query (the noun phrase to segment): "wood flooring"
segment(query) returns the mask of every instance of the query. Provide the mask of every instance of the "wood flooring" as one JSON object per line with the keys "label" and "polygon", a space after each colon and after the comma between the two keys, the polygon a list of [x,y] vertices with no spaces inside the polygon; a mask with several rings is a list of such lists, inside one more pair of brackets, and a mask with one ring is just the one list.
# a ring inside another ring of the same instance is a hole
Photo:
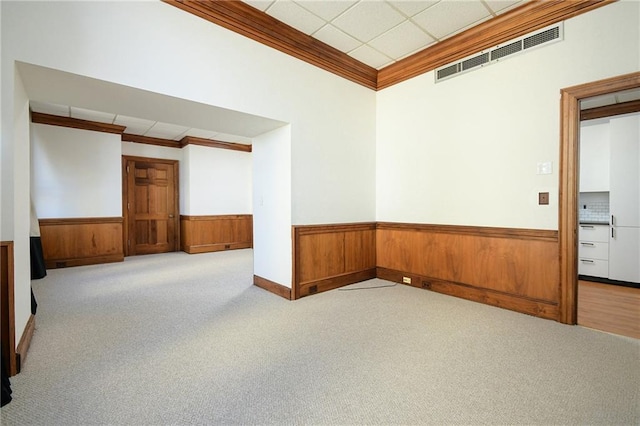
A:
{"label": "wood flooring", "polygon": [[578,288],[578,324],[587,327],[607,332],[640,339],[640,289],[586,281],[580,280]]}

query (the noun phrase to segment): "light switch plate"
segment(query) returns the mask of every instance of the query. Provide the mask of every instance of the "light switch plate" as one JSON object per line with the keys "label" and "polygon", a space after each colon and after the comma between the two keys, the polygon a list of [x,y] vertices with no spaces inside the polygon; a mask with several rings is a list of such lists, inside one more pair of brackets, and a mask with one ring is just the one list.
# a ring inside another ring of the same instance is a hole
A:
{"label": "light switch plate", "polygon": [[538,162],[537,165],[537,173],[538,175],[547,174],[551,174],[552,172],[552,164],[551,160],[546,162]]}

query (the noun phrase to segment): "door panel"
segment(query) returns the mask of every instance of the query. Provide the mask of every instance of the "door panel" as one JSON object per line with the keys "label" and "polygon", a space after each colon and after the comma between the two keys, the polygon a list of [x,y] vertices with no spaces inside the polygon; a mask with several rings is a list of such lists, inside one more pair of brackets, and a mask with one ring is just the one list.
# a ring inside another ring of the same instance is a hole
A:
{"label": "door panel", "polygon": [[128,219],[128,255],[158,253],[177,251],[178,232],[177,177],[177,162],[163,160],[129,159],[125,162],[127,166],[127,185],[128,193],[127,197]]}

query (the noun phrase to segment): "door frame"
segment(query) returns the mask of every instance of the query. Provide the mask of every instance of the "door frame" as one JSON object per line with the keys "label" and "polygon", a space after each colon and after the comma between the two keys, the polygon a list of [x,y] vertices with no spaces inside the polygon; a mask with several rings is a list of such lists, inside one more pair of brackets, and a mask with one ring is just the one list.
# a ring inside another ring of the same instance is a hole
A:
{"label": "door frame", "polygon": [[577,324],[578,252],[578,189],[580,110],[579,101],[582,99],[640,87],[640,72],[632,73],[561,89],[560,126],[559,228],[560,282],[559,309],[559,322],[570,324]]}
{"label": "door frame", "polygon": [[122,158],[122,200],[123,222],[123,242],[124,256],[136,255],[132,251],[128,242],[130,239],[130,231],[131,221],[128,206],[129,193],[128,192],[128,184],[127,161],[140,161],[156,163],[168,164],[173,166],[173,173],[174,177],[173,181],[174,187],[174,201],[176,209],[176,213],[174,216],[175,225],[174,242],[176,251],[180,251],[180,216],[179,212],[180,208],[179,203],[179,161],[175,160],[123,155]]}

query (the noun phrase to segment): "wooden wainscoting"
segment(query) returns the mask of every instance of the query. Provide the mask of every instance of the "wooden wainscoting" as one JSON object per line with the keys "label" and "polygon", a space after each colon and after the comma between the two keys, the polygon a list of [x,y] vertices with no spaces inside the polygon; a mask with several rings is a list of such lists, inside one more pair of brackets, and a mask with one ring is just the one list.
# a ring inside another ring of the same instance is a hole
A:
{"label": "wooden wainscoting", "polygon": [[558,320],[559,281],[558,231],[458,226],[378,223],[376,237],[377,277],[401,283],[404,276],[411,279],[410,285],[554,320]]}
{"label": "wooden wainscoting", "polygon": [[329,290],[353,283],[376,277],[376,223],[356,223],[354,224],[326,225],[293,226],[293,235],[294,276],[292,300],[312,294]]}
{"label": "wooden wainscoting", "polygon": [[45,266],[49,269],[64,267],[124,261],[123,240],[123,217],[99,217],[97,218],[73,218],[39,219]]}
{"label": "wooden wainscoting", "polygon": [[18,373],[18,368],[16,360],[15,331],[14,278],[14,264],[13,241],[2,241],[0,245],[0,275],[1,303],[0,307],[1,325],[0,333],[2,342],[2,355],[6,363],[5,367],[9,376],[12,376]]}
{"label": "wooden wainscoting", "polygon": [[181,249],[190,254],[236,249],[249,248],[253,247],[253,220],[252,215],[225,215],[203,216],[189,216],[183,215],[180,217],[181,227]]}

